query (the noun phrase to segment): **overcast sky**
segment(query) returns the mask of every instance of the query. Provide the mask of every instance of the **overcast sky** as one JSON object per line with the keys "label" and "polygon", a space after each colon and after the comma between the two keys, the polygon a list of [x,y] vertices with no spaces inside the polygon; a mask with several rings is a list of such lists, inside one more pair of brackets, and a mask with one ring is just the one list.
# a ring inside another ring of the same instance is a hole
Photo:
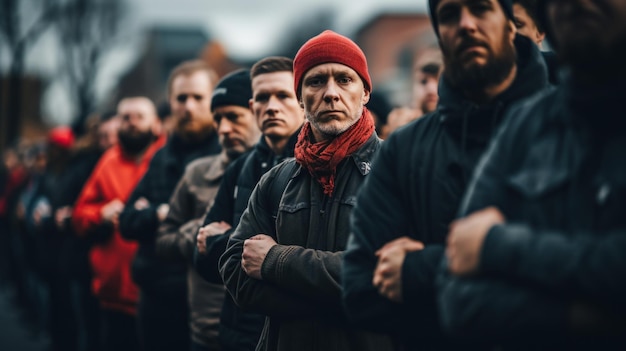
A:
{"label": "overcast sky", "polygon": [[223,43],[230,54],[236,57],[258,57],[259,53],[263,54],[273,48],[273,44],[289,26],[300,18],[305,18],[307,14],[319,9],[328,8],[337,12],[337,25],[335,29],[341,33],[348,34],[374,14],[382,10],[411,11],[425,11],[427,7],[427,0],[230,0],[130,0],[133,5],[133,11],[136,15],[137,24],[144,26],[156,23],[167,24],[198,24],[204,26],[210,34]]}
{"label": "overcast sky", "polygon": [[[100,98],[104,98],[117,83],[119,79],[131,66],[140,53],[140,31],[156,25],[187,25],[204,27],[211,38],[220,41],[225,47],[229,55],[237,59],[253,59],[275,52],[277,40],[282,40],[285,31],[292,30],[291,26],[299,20],[306,20],[306,16],[322,9],[336,11],[335,30],[344,35],[351,35],[362,24],[381,11],[413,12],[418,11],[427,11],[427,0],[127,0],[130,6],[128,20],[131,27],[125,33],[132,41],[125,46],[109,54],[98,77],[96,89]],[[37,72],[51,80],[43,97],[43,116],[51,124],[68,123],[74,114],[74,108],[63,86],[63,81],[53,79],[61,56],[53,40],[46,40],[47,35],[37,42],[28,55],[26,67],[30,72]],[[6,66],[8,58],[0,52],[0,66]]]}

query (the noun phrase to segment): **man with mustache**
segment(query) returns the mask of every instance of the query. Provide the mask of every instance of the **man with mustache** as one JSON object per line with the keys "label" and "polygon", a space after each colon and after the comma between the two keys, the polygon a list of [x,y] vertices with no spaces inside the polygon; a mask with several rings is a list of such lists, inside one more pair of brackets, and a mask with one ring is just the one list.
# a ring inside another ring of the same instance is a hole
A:
{"label": "man with mustache", "polygon": [[502,122],[505,111],[513,104],[548,87],[546,69],[537,46],[529,38],[516,35],[511,0],[429,0],[430,15],[443,55],[445,66],[439,88],[440,97],[437,110],[397,131],[384,143],[360,194],[352,218],[352,235],[344,258],[343,283],[344,302],[350,317],[356,325],[399,334],[407,349],[449,349],[460,347],[442,334],[436,308],[435,279],[443,256],[448,227],[453,220],[474,168],[497,128]]}
{"label": "man with mustache", "polygon": [[[197,252],[195,258],[195,265],[198,272],[210,282],[223,284],[218,268],[218,260],[224,252],[229,238],[246,208],[252,191],[263,174],[288,157],[293,157],[298,131],[304,122],[304,113],[298,102],[293,86],[293,60],[286,57],[266,57],[254,64],[251,70],[252,97],[248,101],[249,108],[254,113],[258,127],[262,130],[263,135],[252,151],[236,161],[227,169],[214,205],[204,219],[204,224],[197,236]],[[230,295],[226,291],[220,321],[220,345],[224,351],[243,351],[253,349],[258,342],[265,317],[259,314],[245,312],[237,306]]]}
{"label": "man with mustache", "polygon": [[300,49],[294,59],[294,91],[304,110],[306,119],[295,146],[295,159],[283,162],[264,175],[251,195],[248,206],[230,239],[226,251],[220,260],[220,270],[226,286],[235,301],[243,309],[267,315],[258,348],[268,350],[388,350],[392,346],[389,337],[355,329],[348,325],[342,306],[340,283],[341,260],[349,232],[349,216],[354,204],[354,199],[370,169],[370,162],[382,143],[374,131],[374,120],[365,106],[369,99],[372,86],[365,57],[361,49],[350,39],[328,30],[309,40]]}
{"label": "man with mustache", "polygon": [[129,198],[128,203],[120,215],[120,232],[125,239],[139,242],[139,248],[133,262],[132,277],[141,290],[138,309],[138,326],[141,343],[146,350],[156,350],[189,349],[190,342],[188,322],[189,316],[187,301],[187,265],[183,262],[167,262],[156,256],[155,245],[158,226],[165,218],[169,209],[168,203],[171,195],[187,164],[198,158],[219,153],[221,150],[210,105],[214,86],[217,81],[215,72],[201,60],[184,62],[172,70],[168,84],[168,95],[174,121],[174,130],[167,143],[152,159],[148,170]]}
{"label": "man with mustache", "polygon": [[107,150],[100,159],[84,187],[75,204],[71,220],[78,235],[90,238],[94,243],[90,249],[89,256],[92,273],[92,287],[94,294],[100,301],[101,313],[101,344],[104,351],[125,350],[134,351],[139,348],[135,318],[139,293],[136,285],[130,278],[131,261],[137,250],[137,244],[126,240],[119,233],[119,215],[123,209],[131,192],[148,168],[149,163],[155,153],[164,145],[166,138],[161,133],[161,125],[152,102],[144,97],[122,99],[118,106],[117,113],[121,120],[118,133],[118,144]]}
{"label": "man with mustache", "polygon": [[249,70],[238,70],[226,76],[217,84],[212,97],[211,106],[222,148],[221,154],[201,158],[188,165],[169,202],[170,209],[166,218],[160,225],[156,245],[157,254],[161,257],[175,261],[182,260],[188,264],[187,277],[189,289],[188,300],[191,315],[190,322],[192,345],[191,350],[197,351],[208,350],[219,350],[218,337],[221,322],[220,317],[225,290],[222,284],[211,284],[198,275],[192,266],[195,243],[195,236],[208,210],[216,204],[215,199],[220,184],[228,180],[223,177],[226,167],[234,161],[239,159],[240,155],[252,147],[261,134],[254,115],[247,105],[252,96]]}
{"label": "man with mustache", "polygon": [[567,70],[560,87],[543,96],[539,96],[511,111],[508,125],[500,132],[476,172],[461,209],[462,218],[451,225],[446,254],[449,274],[441,278],[440,291],[441,316],[444,327],[457,335],[491,340],[505,346],[537,350],[596,350],[623,349],[625,344],[626,246],[626,165],[623,161],[626,144],[626,121],[622,110],[626,93],[626,2],[619,0],[545,0],[539,2],[539,16],[560,61]]}

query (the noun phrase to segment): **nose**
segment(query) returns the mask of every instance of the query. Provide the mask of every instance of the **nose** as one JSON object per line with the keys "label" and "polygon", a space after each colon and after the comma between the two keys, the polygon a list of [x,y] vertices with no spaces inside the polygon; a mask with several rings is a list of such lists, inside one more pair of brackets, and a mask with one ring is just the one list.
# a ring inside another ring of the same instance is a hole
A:
{"label": "nose", "polygon": [[184,104],[185,110],[190,111],[188,110],[192,110],[194,105],[195,105],[195,100],[193,98],[189,97],[185,100]]}
{"label": "nose", "polygon": [[476,31],[476,19],[473,14],[472,14],[468,8],[462,8],[461,11],[459,19],[459,29],[463,31],[472,32]]}
{"label": "nose", "polygon": [[272,115],[276,114],[279,110],[279,99],[275,96],[273,95],[269,97],[269,98],[266,109],[266,112]]}
{"label": "nose", "polygon": [[339,99],[338,88],[337,84],[334,79],[329,79],[326,85],[324,93],[324,100],[328,102],[333,101],[335,101]]}
{"label": "nose", "polygon": [[223,135],[225,135],[231,133],[233,129],[232,122],[226,118],[222,118],[219,123],[218,128],[218,134]]}

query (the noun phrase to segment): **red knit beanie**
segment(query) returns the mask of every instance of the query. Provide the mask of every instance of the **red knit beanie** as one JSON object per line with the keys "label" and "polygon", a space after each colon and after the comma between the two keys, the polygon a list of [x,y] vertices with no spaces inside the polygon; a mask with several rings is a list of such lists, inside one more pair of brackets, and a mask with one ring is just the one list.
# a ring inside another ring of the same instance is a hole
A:
{"label": "red knit beanie", "polygon": [[63,148],[69,149],[73,145],[75,137],[73,132],[71,128],[66,126],[60,126],[56,127],[49,131],[48,136],[48,142],[56,145]]}
{"label": "red knit beanie", "polygon": [[300,99],[302,78],[308,70],[318,65],[325,63],[339,63],[347,66],[356,71],[363,81],[366,89],[371,92],[372,85],[368,70],[366,58],[362,50],[351,40],[330,30],[325,30],[324,32],[310,39],[300,48],[295,57],[293,62],[294,70],[294,86],[298,100]]}

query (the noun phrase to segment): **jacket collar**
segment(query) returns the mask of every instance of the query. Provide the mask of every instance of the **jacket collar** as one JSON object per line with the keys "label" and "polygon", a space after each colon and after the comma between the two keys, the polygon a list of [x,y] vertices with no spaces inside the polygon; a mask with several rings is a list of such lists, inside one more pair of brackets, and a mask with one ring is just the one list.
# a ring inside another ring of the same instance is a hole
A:
{"label": "jacket collar", "polygon": [[213,162],[210,163],[208,170],[204,173],[203,177],[208,183],[212,183],[220,181],[224,173],[225,169],[228,165],[231,162],[225,152],[221,152],[220,154],[213,156]]}

